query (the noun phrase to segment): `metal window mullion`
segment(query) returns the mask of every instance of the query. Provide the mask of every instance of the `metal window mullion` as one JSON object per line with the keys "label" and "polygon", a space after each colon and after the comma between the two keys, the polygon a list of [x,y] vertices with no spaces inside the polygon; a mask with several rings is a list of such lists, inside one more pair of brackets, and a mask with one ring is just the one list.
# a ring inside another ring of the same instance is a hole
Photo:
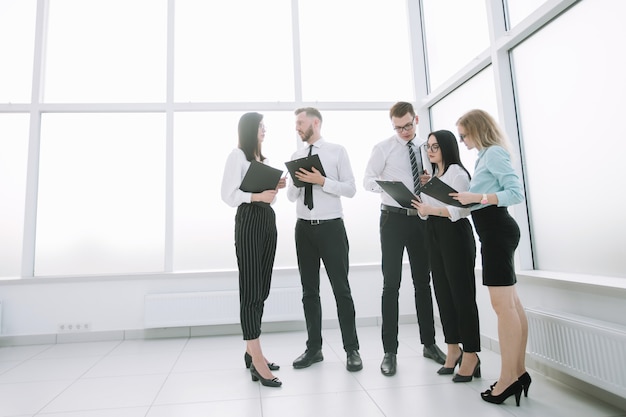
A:
{"label": "metal window mullion", "polygon": [[45,56],[45,41],[47,22],[48,0],[37,0],[35,38],[33,61],[33,71],[31,91],[29,134],[26,181],[22,251],[21,278],[34,278],[34,272],[36,241],[37,210],[41,127],[41,103],[43,95]]}
{"label": "metal window mullion", "polygon": [[165,205],[164,268],[164,272],[172,272],[174,267],[174,154],[174,75],[175,67],[174,63],[175,53],[175,0],[168,0],[167,25],[167,55],[166,106],[166,128],[165,161]]}

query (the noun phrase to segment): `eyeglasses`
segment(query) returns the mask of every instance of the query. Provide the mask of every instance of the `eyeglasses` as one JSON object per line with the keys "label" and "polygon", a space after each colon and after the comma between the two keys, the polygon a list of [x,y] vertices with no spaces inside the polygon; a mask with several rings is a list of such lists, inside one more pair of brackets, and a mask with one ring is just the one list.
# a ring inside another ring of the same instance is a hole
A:
{"label": "eyeglasses", "polygon": [[415,126],[414,122],[412,122],[407,124],[404,126],[400,127],[394,126],[394,128],[393,129],[398,133],[411,131],[414,127]]}
{"label": "eyeglasses", "polygon": [[431,151],[434,153],[438,151],[439,151],[440,147],[439,144],[435,143],[431,144],[433,145],[428,145],[427,143],[423,145],[424,147],[427,151]]}
{"label": "eyeglasses", "polygon": [[461,134],[459,136],[461,141],[465,141],[463,140],[465,139],[467,135]]}

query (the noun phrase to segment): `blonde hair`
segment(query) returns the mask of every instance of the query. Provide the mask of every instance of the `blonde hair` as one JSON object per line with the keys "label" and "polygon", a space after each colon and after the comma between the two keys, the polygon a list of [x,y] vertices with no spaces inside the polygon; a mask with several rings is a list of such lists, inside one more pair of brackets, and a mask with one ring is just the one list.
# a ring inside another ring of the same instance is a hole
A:
{"label": "blonde hair", "polygon": [[480,148],[486,148],[494,145],[498,145],[504,148],[510,153],[510,148],[508,140],[506,136],[493,117],[488,113],[479,109],[475,109],[467,112],[458,119],[456,125],[464,128],[466,135],[470,137]]}

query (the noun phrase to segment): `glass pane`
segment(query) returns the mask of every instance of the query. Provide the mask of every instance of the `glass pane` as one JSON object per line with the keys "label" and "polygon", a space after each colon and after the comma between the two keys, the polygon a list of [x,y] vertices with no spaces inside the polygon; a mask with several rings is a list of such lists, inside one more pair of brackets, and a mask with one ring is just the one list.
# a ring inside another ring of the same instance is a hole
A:
{"label": "glass pane", "polygon": [[[626,95],[626,57],[623,52],[623,41],[626,37],[623,17],[626,13],[626,3],[618,0],[598,0],[578,3],[513,51],[513,57],[526,171],[528,199],[536,267],[543,270],[626,277],[626,223],[622,216],[623,160],[626,150],[621,123],[626,107],[623,100]],[[593,27],[594,31],[581,31],[580,27]]]}
{"label": "glass pane", "polygon": [[35,271],[36,275],[56,275],[154,272],[163,270],[165,217],[165,117],[161,114],[45,114],[42,123]]}
{"label": "glass pane", "polygon": [[414,100],[412,72],[412,67],[409,40],[406,0],[384,0],[364,2],[360,0],[301,0],[299,3],[303,101],[379,101]]}
{"label": "glass pane", "polygon": [[29,120],[28,115],[20,114],[0,114],[0,194],[2,198],[0,205],[0,277],[16,277],[21,275],[21,261],[23,232],[27,163]]}
{"label": "glass pane", "polygon": [[388,110],[383,111],[357,111],[335,112],[328,111],[322,112],[324,120],[321,134],[330,141],[343,145],[347,149],[356,183],[356,195],[352,198],[341,198],[344,211],[344,219],[350,246],[350,265],[380,263],[381,258],[379,229],[380,213],[380,195],[365,190],[363,186],[363,176],[373,148],[375,144],[395,134],[393,130]]}
{"label": "glass pane", "polygon": [[166,64],[167,0],[102,0],[98,1],[70,0],[50,0],[46,59],[45,102],[161,102],[165,100],[166,82]]}
{"label": "glass pane", "polygon": [[294,101],[291,0],[274,0],[270,2],[262,2],[255,0],[237,0],[217,2],[209,2],[202,0],[176,0],[175,67],[175,100],[180,102],[233,101]]}
{"label": "glass pane", "polygon": [[[478,108],[488,112],[497,119],[499,119],[494,78],[492,67],[487,67],[443,99],[431,108],[431,117],[432,131],[444,129],[449,130],[454,133],[458,140],[458,133],[456,127],[456,122],[461,115],[470,110]],[[459,144],[459,148],[462,162],[469,172],[473,173],[475,161],[477,156],[475,150],[469,151],[463,144]]]}
{"label": "glass pane", "polygon": [[0,55],[2,59],[2,65],[0,65],[0,103],[23,103],[31,101],[31,91],[34,45],[36,9],[36,2],[32,0],[1,0],[0,5]]}
{"label": "glass pane", "polygon": [[509,27],[512,28],[523,20],[545,3],[546,3],[546,0],[507,0],[507,11],[508,15]]}
{"label": "glass pane", "polygon": [[486,2],[482,0],[423,0],[424,29],[430,88],[430,92],[437,89],[441,84],[466,65],[489,46],[489,25],[487,19]]}
{"label": "glass pane", "polygon": [[[488,67],[472,78],[431,108],[431,115],[432,131],[444,129],[449,130],[454,133],[458,140],[458,134],[456,126],[456,122],[461,115],[472,109],[479,108],[488,112],[496,118],[500,118],[498,113],[494,78],[492,67]],[[477,154],[476,150],[468,150],[465,145],[459,143],[459,149],[462,162],[468,171],[473,174]],[[476,259],[476,267],[482,267],[482,259],[480,255],[480,249],[478,249]],[[477,235],[475,234],[477,248],[481,248]]]}
{"label": "glass pane", "polygon": [[[226,157],[237,144],[237,122],[242,113],[185,113],[176,115],[175,132],[175,201],[174,270],[236,269],[236,260],[234,248],[234,218],[236,210],[223,203],[220,196],[220,186]],[[323,112],[324,122],[323,135],[330,141],[343,144],[349,151],[357,188],[357,195],[351,199],[342,199],[347,230],[350,241],[352,264],[365,264],[379,262],[380,256],[378,241],[379,195],[362,190],[362,176],[372,148],[375,143],[393,134],[387,112]],[[285,170],[284,162],[290,160],[293,153],[302,142],[295,132],[295,117],[292,112],[265,112],[263,118],[268,131],[262,149],[273,167]],[[294,203],[288,201],[286,193],[282,191],[273,207],[276,213],[279,238],[275,267],[295,267],[297,263],[293,238],[296,216]],[[215,140],[211,138],[226,138],[226,140]]]}
{"label": "glass pane", "polygon": [[[225,204],[221,199],[220,191],[225,162],[228,155],[238,145],[237,128],[239,119],[244,112],[217,112],[213,113],[181,113],[175,115],[174,210],[174,269],[178,270],[237,269],[234,245],[234,221],[236,209]],[[271,165],[286,172],[284,162],[289,160],[297,145],[293,112],[263,112],[266,135],[263,145],[263,152]],[[295,221],[295,209],[286,197],[286,192],[282,189],[273,207],[276,212],[279,237],[275,266],[295,266],[295,249],[292,238]]]}

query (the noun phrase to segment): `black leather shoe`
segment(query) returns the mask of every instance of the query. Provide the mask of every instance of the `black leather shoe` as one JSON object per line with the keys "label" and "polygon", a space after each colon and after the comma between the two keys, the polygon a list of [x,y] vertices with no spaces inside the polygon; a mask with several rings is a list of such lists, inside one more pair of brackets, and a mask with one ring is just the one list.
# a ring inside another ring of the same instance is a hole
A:
{"label": "black leather shoe", "polygon": [[428,346],[424,346],[423,351],[423,356],[427,358],[431,359],[442,365],[445,364],[446,359],[446,355],[440,350],[436,344],[433,344]]}
{"label": "black leather shoe", "polygon": [[321,350],[313,351],[306,350],[301,356],[294,360],[293,365],[294,368],[299,369],[306,368],[317,362],[323,361],[323,355]]}
{"label": "black leather shoe", "polygon": [[357,350],[347,351],[347,356],[346,369],[351,372],[360,371],[363,367],[362,361],[358,351]]}
{"label": "black leather shoe", "polygon": [[393,376],[396,372],[397,362],[396,353],[385,353],[383,360],[380,367],[382,374],[386,376]]}

